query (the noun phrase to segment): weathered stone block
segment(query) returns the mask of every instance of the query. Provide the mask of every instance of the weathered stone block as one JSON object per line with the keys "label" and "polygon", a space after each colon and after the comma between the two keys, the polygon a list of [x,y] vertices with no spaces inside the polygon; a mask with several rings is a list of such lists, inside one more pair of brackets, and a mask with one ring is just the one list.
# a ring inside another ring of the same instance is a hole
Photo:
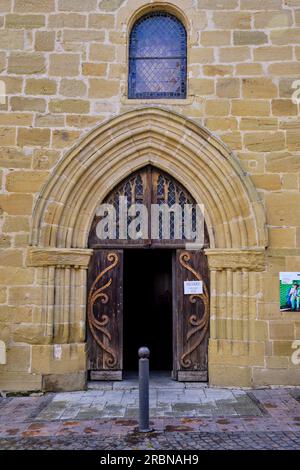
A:
{"label": "weathered stone block", "polygon": [[298,105],[293,103],[291,100],[285,99],[279,99],[275,100],[272,100],[272,111],[273,115],[278,116],[288,116],[297,115],[298,113]]}
{"label": "weathered stone block", "polygon": [[232,100],[232,116],[269,116],[270,112],[270,105],[269,101],[265,100],[238,100]]}
{"label": "weathered stone block", "polygon": [[293,190],[298,190],[299,188],[299,184],[298,175],[296,174],[288,173],[282,175],[282,185],[283,189]]}
{"label": "weathered stone block", "polygon": [[75,142],[79,137],[81,133],[78,131],[55,130],[54,130],[53,133],[53,146],[56,148],[70,148]]}
{"label": "weathered stone block", "polygon": [[119,90],[119,83],[120,82],[116,81],[101,79],[90,79],[89,82],[90,85],[89,90],[89,97],[92,98],[106,98],[114,96],[118,94]]}
{"label": "weathered stone block", "polygon": [[91,30],[82,30],[74,29],[76,30],[66,29],[63,34],[63,38],[65,43],[73,42],[77,42],[79,43],[96,41],[99,42],[104,42],[105,38],[105,31]]}
{"label": "weathered stone block", "polygon": [[292,226],[296,224],[296,221],[300,219],[300,194],[296,192],[285,192],[283,193],[279,193],[267,194],[265,198],[269,224],[280,227],[285,226]]}
{"label": "weathered stone block", "polygon": [[207,100],[205,104],[205,113],[210,116],[227,116],[229,112],[230,106],[230,104],[228,100],[217,100],[211,99],[213,100]]}
{"label": "weathered stone block", "polygon": [[234,45],[240,46],[247,45],[256,45],[263,44],[268,42],[268,37],[266,33],[261,31],[234,31],[233,34],[233,41]]}
{"label": "weathered stone block", "polygon": [[252,179],[254,183],[254,185],[258,188],[270,191],[280,190],[281,188],[281,180],[279,175],[271,174],[265,174],[261,175],[252,175]]}
{"label": "weathered stone block", "polygon": [[266,171],[269,172],[279,173],[283,173],[287,171],[296,173],[300,171],[300,161],[297,155],[292,155],[288,152],[284,152],[276,155],[272,154],[266,156]]}
{"label": "weathered stone block", "polygon": [[293,57],[293,48],[290,46],[277,47],[271,46],[262,46],[264,47],[255,48],[253,51],[253,56],[255,61],[271,62],[275,61],[286,60],[291,60]]}
{"label": "weathered stone block", "polygon": [[69,97],[80,97],[85,95],[87,91],[87,88],[83,80],[79,80],[63,79],[60,84],[60,90],[59,90],[61,95]]}
{"label": "weathered stone block", "polygon": [[22,92],[23,82],[23,78],[21,77],[11,77],[13,76],[7,77],[1,76],[1,81],[3,81],[5,85],[7,95],[8,94],[13,94],[20,93]]}
{"label": "weathered stone block", "polygon": [[240,130],[277,130],[278,124],[278,120],[275,118],[259,117],[261,118],[249,117],[242,117],[240,121]]}
{"label": "weathered stone block", "polygon": [[60,14],[55,14],[49,15],[48,20],[48,24],[49,28],[84,28],[86,25],[86,17],[84,14],[68,13],[58,13]]}
{"label": "weathered stone block", "polygon": [[32,345],[32,356],[31,371],[36,373],[51,374],[58,374],[69,373],[86,372],[86,347],[85,343],[74,343],[70,344],[48,345]]}
{"label": "weathered stone block", "polygon": [[216,88],[216,92],[217,96],[225,98],[239,98],[240,96],[240,80],[236,78],[223,78],[217,80]]}
{"label": "weathered stone block", "polygon": [[263,4],[260,0],[241,0],[240,4],[240,8],[243,10],[280,10],[282,5],[282,4],[281,0],[264,0]]}
{"label": "weathered stone block", "polygon": [[63,115],[47,114],[43,114],[41,115],[36,115],[35,120],[35,126],[40,127],[65,127],[65,119]]}
{"label": "weathered stone block", "polygon": [[220,58],[221,61],[226,63],[241,62],[245,61],[249,59],[250,59],[250,48],[246,46],[242,46],[240,47],[230,47],[226,48],[226,47],[222,48],[219,50]]}
{"label": "weathered stone block", "polygon": [[242,80],[242,86],[243,96],[246,98],[257,98],[261,99],[272,98],[277,97],[277,88],[271,79],[259,77],[260,78],[248,78]]}
{"label": "weathered stone block", "polygon": [[242,149],[242,136],[240,132],[232,132],[232,131],[226,134],[222,134],[222,139],[224,142],[224,143],[228,145],[228,147],[234,150],[238,150]]}
{"label": "weathered stone block", "polygon": [[115,19],[114,15],[110,14],[90,14],[88,20],[88,26],[89,28],[102,29],[109,29],[113,28],[115,23]]}
{"label": "weathered stone block", "polygon": [[249,387],[252,385],[251,376],[251,368],[247,367],[236,367],[232,365],[227,366],[221,365],[209,365],[209,381],[210,385],[217,386],[228,386]]}
{"label": "weathered stone block", "polygon": [[235,75],[238,76],[249,76],[262,75],[263,73],[262,64],[254,63],[243,63],[241,64],[237,64],[236,67],[236,71]]}
{"label": "weathered stone block", "polygon": [[29,221],[28,217],[23,217],[17,216],[19,217],[10,216],[6,216],[4,220],[3,227],[3,229],[2,229],[4,233],[15,232],[29,232]]}
{"label": "weathered stone block", "polygon": [[30,95],[52,95],[56,93],[56,83],[54,80],[46,79],[28,79],[26,82],[25,93],[29,94]]}
{"label": "weathered stone block", "polygon": [[44,99],[38,98],[31,98],[15,96],[11,98],[10,102],[12,111],[31,111],[44,112],[46,108],[46,102]]}
{"label": "weathered stone block", "polygon": [[69,11],[73,12],[73,11],[77,12],[95,11],[97,7],[97,1],[99,0],[86,0],[83,2],[80,0],[59,0],[58,5],[58,9],[61,11]]}
{"label": "weathered stone block", "polygon": [[192,47],[190,51],[190,63],[193,64],[205,64],[214,62],[214,52],[213,48],[205,47]]}
{"label": "weathered stone block", "polygon": [[102,77],[106,75],[107,71],[107,64],[101,63],[102,64],[92,63],[83,63],[82,66],[82,71],[83,75],[92,76],[97,76]]}
{"label": "weathered stone block", "polygon": [[14,10],[15,12],[26,13],[44,13],[51,12],[55,10],[55,0],[15,0],[14,5]]}
{"label": "weathered stone block", "polygon": [[24,146],[49,146],[50,140],[50,129],[27,128],[29,129],[23,128],[18,128],[18,134],[17,141],[19,146],[23,147]]}
{"label": "weathered stone block", "polygon": [[6,178],[6,188],[8,192],[34,193],[40,190],[42,186],[45,182],[48,176],[48,172],[40,172],[36,171],[14,171],[9,173]]}
{"label": "weathered stone block", "polygon": [[10,286],[21,285],[28,285],[33,283],[34,277],[34,270],[31,268],[25,268],[10,266],[0,267],[0,285],[6,285]]}
{"label": "weathered stone block", "polygon": [[52,113],[72,113],[70,114],[77,113],[82,113],[84,114],[89,112],[89,109],[90,105],[88,101],[86,101],[78,99],[67,99],[63,100],[52,100],[49,105],[49,111]]}
{"label": "weathered stone block", "polygon": [[200,42],[203,46],[207,47],[208,46],[213,46],[230,45],[231,43],[231,33],[228,31],[205,31],[201,33],[201,37]]}
{"label": "weathered stone block", "polygon": [[2,211],[10,215],[30,215],[32,210],[32,206],[33,200],[31,195],[11,194],[0,194],[0,207]]}
{"label": "weathered stone block", "polygon": [[44,56],[38,53],[17,52],[13,52],[8,58],[8,72],[14,74],[35,74],[44,73],[46,69]]}
{"label": "weathered stone block", "polygon": [[73,115],[68,115],[67,114],[66,119],[67,126],[74,127],[82,129],[86,129],[94,127],[99,124],[104,120],[103,116]]}
{"label": "weathered stone block", "polygon": [[19,267],[23,265],[23,252],[22,250],[10,249],[0,249],[0,265],[5,266],[17,266]]}
{"label": "weathered stone block", "polygon": [[53,31],[37,31],[35,35],[35,50],[38,51],[44,51],[48,52],[49,51],[53,51],[55,48],[55,32]]}
{"label": "weathered stone block", "polygon": [[211,118],[207,118],[205,121],[205,126],[212,130],[236,130],[238,126],[237,120],[234,118],[220,118],[215,117]]}
{"label": "weathered stone block", "polygon": [[271,321],[269,326],[270,330],[270,339],[281,340],[288,340],[286,339],[292,340],[295,338],[294,333],[294,324],[287,321],[277,322],[273,322]]}
{"label": "weathered stone block", "polygon": [[279,131],[277,132],[269,132],[245,133],[244,138],[245,145],[247,149],[254,151],[259,151],[264,152],[281,150],[285,148],[285,136],[283,131]]}
{"label": "weathered stone block", "polygon": [[4,391],[40,391],[42,388],[42,376],[37,374],[31,374],[27,372],[22,372],[18,371],[16,372],[0,372],[0,389]]}
{"label": "weathered stone block", "polygon": [[16,141],[16,129],[12,127],[0,127],[0,141],[2,145],[15,145]]}
{"label": "weathered stone block", "polygon": [[255,368],[253,374],[253,379],[254,385],[258,386],[275,385],[300,385],[300,370],[290,369],[285,369],[287,368],[281,369],[277,368],[271,369],[267,369]]}
{"label": "weathered stone block", "polygon": [[290,130],[292,131],[287,131],[286,134],[287,146],[288,150],[292,151],[296,151],[300,150],[300,134],[299,130]]}
{"label": "weathered stone block", "polygon": [[234,29],[232,30],[241,29],[251,29],[251,14],[244,12],[235,11],[233,12],[227,12],[224,11],[220,12],[213,12],[213,21],[216,28],[223,29]]}
{"label": "weathered stone block", "polygon": [[4,12],[10,12],[11,10],[12,4],[12,0],[2,0],[0,4],[0,12],[6,13]]}
{"label": "weathered stone block", "polygon": [[49,74],[55,76],[75,76],[79,74],[79,68],[80,58],[79,54],[50,54],[50,63]]}
{"label": "weathered stone block", "polygon": [[86,390],[86,372],[75,372],[73,373],[53,374],[49,374],[43,375],[42,384],[42,390],[45,392],[56,392],[73,391]]}
{"label": "weathered stone block", "polygon": [[284,77],[288,75],[294,75],[298,76],[300,73],[300,66],[299,62],[281,62],[277,63],[274,63],[269,65],[268,69],[268,73],[271,75],[279,76]]}
{"label": "weathered stone block", "polygon": [[[238,5],[238,1],[236,0],[198,0],[198,9],[211,10],[232,10],[236,9]],[[108,1],[110,0],[105,0]]]}
{"label": "weathered stone block", "polygon": [[29,113],[7,113],[3,114],[0,114],[0,126],[14,126],[12,127],[21,126],[31,126],[33,121],[33,115]]}
{"label": "weathered stone block", "polygon": [[272,30],[270,32],[270,39],[273,44],[285,45],[290,44],[299,44],[300,42],[300,28],[288,28],[284,29]]}
{"label": "weathered stone block", "polygon": [[24,33],[23,31],[19,31],[1,30],[0,33],[0,41],[1,49],[10,50],[19,49],[23,49],[24,45]]}
{"label": "weathered stone block", "polygon": [[214,80],[202,78],[196,79],[190,79],[190,93],[193,94],[200,96],[214,94],[215,90],[215,87]]}
{"label": "weathered stone block", "polygon": [[6,28],[17,29],[35,29],[44,27],[46,22],[46,19],[44,15],[25,15],[11,14],[7,14],[5,24]]}
{"label": "weathered stone block", "polygon": [[266,12],[260,12],[254,13],[254,27],[260,29],[267,29],[282,28],[287,28],[293,25],[293,18],[292,11],[287,10],[283,11],[278,10],[276,11],[271,11],[266,14]]}
{"label": "weathered stone block", "polygon": [[28,372],[30,364],[30,346],[21,345],[23,346],[8,346],[6,353],[7,361],[5,365],[1,365],[1,371],[18,372]]}
{"label": "weathered stone block", "polygon": [[90,45],[90,51],[89,58],[91,61],[108,62],[113,62],[115,58],[115,46],[103,44],[97,44],[95,43]]}
{"label": "weathered stone block", "polygon": [[123,4],[125,0],[101,0],[99,3],[99,9],[105,11],[115,11]]}
{"label": "weathered stone block", "polygon": [[233,75],[233,67],[230,65],[204,65],[203,67],[203,71],[204,75],[215,77],[213,76],[229,76]]}
{"label": "weathered stone block", "polygon": [[31,287],[29,286],[25,287],[20,286],[16,287],[9,287],[8,301],[10,305],[41,305],[42,293],[41,288],[37,287]]}

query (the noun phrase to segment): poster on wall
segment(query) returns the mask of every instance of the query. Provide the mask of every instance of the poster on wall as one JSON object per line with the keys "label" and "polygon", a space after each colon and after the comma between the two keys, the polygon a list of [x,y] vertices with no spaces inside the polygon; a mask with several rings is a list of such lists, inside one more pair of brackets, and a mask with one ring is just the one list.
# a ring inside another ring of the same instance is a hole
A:
{"label": "poster on wall", "polygon": [[283,312],[300,312],[300,272],[280,272],[280,310]]}

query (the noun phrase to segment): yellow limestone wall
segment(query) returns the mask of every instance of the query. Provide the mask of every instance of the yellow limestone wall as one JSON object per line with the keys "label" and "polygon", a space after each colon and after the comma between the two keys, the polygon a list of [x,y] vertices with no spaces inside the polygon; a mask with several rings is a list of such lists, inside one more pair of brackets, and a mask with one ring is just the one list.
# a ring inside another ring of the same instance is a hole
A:
{"label": "yellow limestone wall", "polygon": [[[0,159],[1,187],[0,204],[1,224],[0,247],[0,340],[6,344],[6,364],[0,364],[0,390],[37,390],[48,387],[66,389],[84,387],[86,360],[84,343],[76,342],[55,347],[45,340],[42,305],[41,270],[27,266],[27,251],[31,229],[33,208],[40,191],[55,165],[66,152],[98,125],[113,117],[153,102],[128,100],[126,96],[128,33],[135,18],[152,8],[165,8],[181,17],[188,31],[188,96],[186,100],[157,101],[155,105],[180,114],[204,126],[234,151],[244,171],[250,175],[265,208],[269,239],[265,269],[255,277],[252,291],[256,303],[253,335],[257,345],[247,359],[243,359],[243,332],[235,350],[225,342],[212,343],[210,349],[210,382],[214,385],[254,386],[274,384],[291,385],[300,384],[300,366],[291,362],[293,340],[300,339],[300,313],[281,314],[279,310],[279,271],[300,271],[300,205],[299,182],[300,158],[300,131],[299,106],[292,102],[293,82],[300,79],[300,0],[177,0],[173,2],[133,0],[0,0],[0,80],[6,84],[6,98],[0,102]],[[237,303],[243,289],[242,280],[233,290]],[[220,333],[224,327],[221,318],[211,320],[217,323]],[[48,386],[43,381],[43,375],[48,377]],[[60,381],[56,382],[55,374],[60,374]],[[220,273],[220,284],[225,282]]]}

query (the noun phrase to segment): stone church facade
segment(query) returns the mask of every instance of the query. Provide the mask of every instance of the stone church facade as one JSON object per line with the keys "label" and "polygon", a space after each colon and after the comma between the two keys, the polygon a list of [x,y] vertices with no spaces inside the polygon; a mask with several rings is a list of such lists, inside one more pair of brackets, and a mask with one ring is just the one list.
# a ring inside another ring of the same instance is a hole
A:
{"label": "stone church facade", "polygon": [[[0,241],[0,338],[1,342],[0,389],[18,391],[55,390],[76,390],[85,388],[88,368],[87,333],[87,275],[94,250],[87,242],[97,207],[119,183],[148,165],[160,169],[182,185],[197,203],[204,205],[209,244],[205,249],[210,281],[208,358],[208,380],[211,385],[248,387],[270,385],[300,385],[300,366],[292,357],[300,337],[300,311],[281,312],[279,301],[279,273],[300,271],[300,127],[298,102],[292,98],[300,79],[300,0],[176,0],[172,1],[116,0],[0,0],[0,83],[5,93],[0,93],[1,236]],[[155,12],[163,12],[176,18],[186,31],[186,88],[184,96],[132,97],[128,94],[130,37],[133,27],[142,18]]]}

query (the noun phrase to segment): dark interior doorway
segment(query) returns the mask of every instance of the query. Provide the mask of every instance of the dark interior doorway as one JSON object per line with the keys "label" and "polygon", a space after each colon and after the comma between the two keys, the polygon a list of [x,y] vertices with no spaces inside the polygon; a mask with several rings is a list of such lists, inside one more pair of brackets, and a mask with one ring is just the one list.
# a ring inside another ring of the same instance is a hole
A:
{"label": "dark interior doorway", "polygon": [[172,250],[164,249],[126,249],[124,253],[124,287],[123,296],[124,308],[123,327],[124,331],[123,344],[123,362],[125,371],[135,371],[138,367],[138,360],[137,351],[140,346],[147,346],[150,350],[150,370],[172,370]]}

